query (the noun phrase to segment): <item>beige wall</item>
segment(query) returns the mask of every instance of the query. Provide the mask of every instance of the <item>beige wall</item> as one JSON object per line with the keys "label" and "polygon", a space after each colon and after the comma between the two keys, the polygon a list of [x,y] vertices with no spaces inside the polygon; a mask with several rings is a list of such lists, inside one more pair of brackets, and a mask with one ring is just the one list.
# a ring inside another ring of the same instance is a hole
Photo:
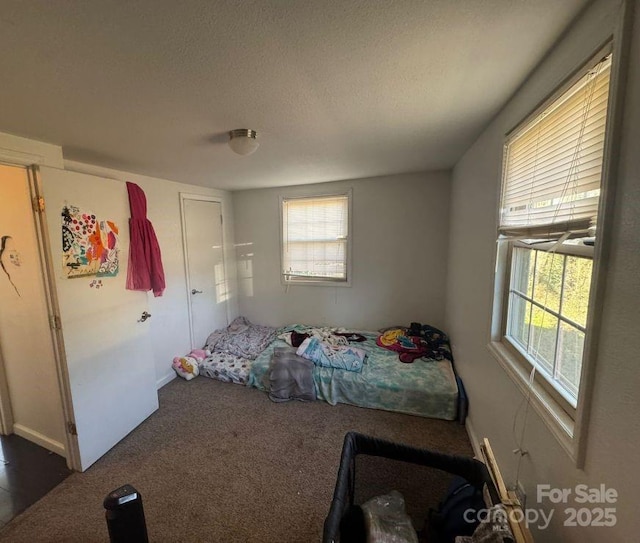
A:
{"label": "beige wall", "polygon": [[[390,176],[292,187],[234,192],[234,214],[239,286],[239,312],[257,323],[275,325],[291,323],[328,324],[364,328],[374,328],[417,321],[443,326],[445,272],[448,237],[449,172],[431,172]],[[346,190],[353,188],[352,242],[353,246],[352,287],[291,286],[286,290],[280,279],[279,196],[308,195]]]}
{"label": "beige wall", "polygon": [[[8,395],[2,400],[10,400],[14,432],[60,454],[65,456],[64,420],[47,306],[35,225],[26,169],[0,165],[0,236],[11,236],[11,242],[5,249],[2,262],[11,279],[0,269],[0,354],[8,386]],[[9,257],[9,248],[17,258],[12,262]]]}
{"label": "beige wall", "polygon": [[[561,507],[556,508],[550,529],[536,535],[539,541],[635,541],[640,533],[640,518],[635,510],[640,479],[636,465],[640,443],[640,372],[638,368],[640,309],[640,248],[638,220],[640,213],[640,155],[637,150],[640,139],[640,23],[637,19],[632,47],[621,148],[613,152],[620,160],[620,171],[617,180],[617,198],[613,220],[613,241],[610,259],[603,265],[608,279],[603,311],[598,316],[602,321],[585,465],[583,470],[578,469],[535,412],[530,409],[524,446],[530,453],[522,462],[521,478],[528,494],[527,507],[536,507],[536,483],[544,483],[563,488],[574,488],[579,482],[595,487],[602,483],[617,490],[620,496],[616,507],[617,525],[612,528],[571,528],[563,526],[566,516]],[[470,422],[477,436],[490,437],[507,482],[515,480],[516,458],[511,451],[516,447],[513,434],[514,417],[523,396],[486,348],[490,335],[497,213],[504,135],[522,119],[566,77],[602,45],[615,26],[620,12],[620,2],[604,0],[592,4],[494,120],[456,166],[453,175],[446,317],[446,326],[453,339],[454,354],[470,398]]]}

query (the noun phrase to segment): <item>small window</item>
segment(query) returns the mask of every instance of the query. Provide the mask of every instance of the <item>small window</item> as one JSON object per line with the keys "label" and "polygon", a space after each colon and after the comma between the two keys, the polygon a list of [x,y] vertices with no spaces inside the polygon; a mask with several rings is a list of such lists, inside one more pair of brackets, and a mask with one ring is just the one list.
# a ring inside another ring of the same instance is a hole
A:
{"label": "small window", "polygon": [[536,378],[569,416],[574,417],[579,395],[592,280],[593,252],[596,237],[604,154],[611,62],[610,54],[585,70],[531,118],[519,127],[506,139],[499,227],[499,251],[498,268],[504,271],[503,277],[497,276],[503,310],[500,314],[500,339],[527,368],[535,368]]}
{"label": "small window", "polygon": [[350,194],[333,195],[298,198],[281,198],[282,228],[282,278],[287,283],[324,284],[349,284],[349,226]]}

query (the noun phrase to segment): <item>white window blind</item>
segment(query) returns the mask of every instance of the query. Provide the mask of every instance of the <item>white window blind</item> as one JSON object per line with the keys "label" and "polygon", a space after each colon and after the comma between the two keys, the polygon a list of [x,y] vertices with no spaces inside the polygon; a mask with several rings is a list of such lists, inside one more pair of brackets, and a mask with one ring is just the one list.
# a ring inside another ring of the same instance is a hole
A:
{"label": "white window blind", "polygon": [[347,260],[349,195],[341,195],[306,198],[282,199],[283,240],[282,253],[283,274],[285,279],[347,281]]}
{"label": "white window blind", "polygon": [[507,141],[499,229],[501,234],[510,237],[549,237],[566,232],[585,231],[596,222],[601,182],[611,62],[610,55],[601,61],[540,113],[516,131]]}

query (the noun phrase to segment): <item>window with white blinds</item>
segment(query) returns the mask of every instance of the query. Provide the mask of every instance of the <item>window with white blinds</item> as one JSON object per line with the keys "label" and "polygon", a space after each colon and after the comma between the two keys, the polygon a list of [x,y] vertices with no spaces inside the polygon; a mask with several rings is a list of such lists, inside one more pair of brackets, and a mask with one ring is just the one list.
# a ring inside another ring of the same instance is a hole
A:
{"label": "window with white blinds", "polygon": [[591,293],[595,233],[603,175],[612,56],[601,52],[595,59],[506,138],[505,145],[500,213],[496,287],[497,302],[503,310],[493,314],[499,322],[499,342],[507,348],[509,363],[524,370],[529,376],[527,386],[539,385],[553,401],[552,412],[574,417],[580,393],[584,352],[587,338]]}
{"label": "window with white blinds", "polygon": [[598,63],[540,113],[520,127],[506,142],[504,171],[499,230],[503,236],[536,238],[553,237],[566,232],[583,232],[595,227],[601,182],[611,65],[611,54]]}
{"label": "window with white blinds", "polygon": [[324,281],[339,282],[348,282],[349,205],[349,194],[304,198],[282,198],[282,274],[286,282],[320,282]]}

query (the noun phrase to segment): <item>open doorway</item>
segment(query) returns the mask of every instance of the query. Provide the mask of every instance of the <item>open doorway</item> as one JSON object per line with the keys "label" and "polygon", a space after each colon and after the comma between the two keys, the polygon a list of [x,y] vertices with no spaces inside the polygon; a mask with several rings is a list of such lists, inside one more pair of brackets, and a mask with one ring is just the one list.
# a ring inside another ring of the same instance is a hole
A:
{"label": "open doorway", "polygon": [[64,411],[57,370],[55,347],[51,330],[57,323],[50,315],[42,253],[35,220],[30,181],[27,168],[0,164],[0,435],[0,525],[38,499],[70,473],[66,466],[67,442]]}

